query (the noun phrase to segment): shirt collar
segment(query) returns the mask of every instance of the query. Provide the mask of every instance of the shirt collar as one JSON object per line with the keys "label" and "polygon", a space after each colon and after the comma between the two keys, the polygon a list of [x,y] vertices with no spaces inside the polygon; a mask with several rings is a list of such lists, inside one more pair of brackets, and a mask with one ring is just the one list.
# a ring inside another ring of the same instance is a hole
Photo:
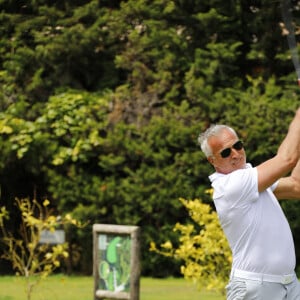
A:
{"label": "shirt collar", "polygon": [[[209,176],[209,180],[212,182],[216,179],[227,175],[229,174],[218,173],[220,172],[215,172]],[[246,169],[248,168],[252,168],[252,165],[250,163],[246,163],[245,169],[246,167]]]}

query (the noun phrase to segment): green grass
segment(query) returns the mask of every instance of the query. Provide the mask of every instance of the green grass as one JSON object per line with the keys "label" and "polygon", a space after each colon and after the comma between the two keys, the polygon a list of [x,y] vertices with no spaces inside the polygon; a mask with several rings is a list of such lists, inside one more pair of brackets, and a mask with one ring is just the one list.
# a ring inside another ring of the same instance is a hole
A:
{"label": "green grass", "polygon": [[[225,298],[213,293],[203,292],[199,292],[194,285],[183,279],[177,278],[160,279],[142,278],[141,283],[140,300],[166,300],[170,299],[175,300],[224,300]],[[41,283],[33,293],[32,300],[93,300],[93,286],[94,282],[92,277],[81,277],[57,275],[48,278]],[[0,300],[26,300],[25,287],[24,279],[12,276],[0,276]]]}
{"label": "green grass", "polygon": [[199,292],[195,286],[191,283],[183,279],[177,279],[171,278],[165,279],[161,279],[141,278],[141,287],[140,300],[170,300],[168,299],[177,300],[223,300],[226,298],[213,293],[203,292]]}

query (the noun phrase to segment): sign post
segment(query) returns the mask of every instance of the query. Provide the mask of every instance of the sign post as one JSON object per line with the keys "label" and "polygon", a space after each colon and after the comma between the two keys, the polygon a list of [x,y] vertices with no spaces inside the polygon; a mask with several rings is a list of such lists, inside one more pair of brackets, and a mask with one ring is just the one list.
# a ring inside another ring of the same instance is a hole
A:
{"label": "sign post", "polygon": [[110,225],[103,224],[93,224],[93,263],[94,285],[94,300],[101,299],[118,299],[139,300],[140,272],[140,228],[136,226]]}

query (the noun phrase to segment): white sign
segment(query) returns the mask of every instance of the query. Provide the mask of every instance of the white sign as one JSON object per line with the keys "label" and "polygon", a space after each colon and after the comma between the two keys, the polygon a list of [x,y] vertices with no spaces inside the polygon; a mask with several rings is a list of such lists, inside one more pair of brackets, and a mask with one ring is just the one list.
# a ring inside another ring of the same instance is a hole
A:
{"label": "white sign", "polygon": [[40,240],[39,242],[42,244],[61,244],[65,243],[65,234],[64,230],[56,230],[52,232],[52,231],[47,230],[43,230],[41,233]]}

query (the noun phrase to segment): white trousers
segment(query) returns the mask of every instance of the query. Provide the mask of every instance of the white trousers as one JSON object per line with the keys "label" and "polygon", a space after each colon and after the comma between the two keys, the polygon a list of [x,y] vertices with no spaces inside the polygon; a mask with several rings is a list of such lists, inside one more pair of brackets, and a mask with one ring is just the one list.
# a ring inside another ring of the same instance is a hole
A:
{"label": "white trousers", "polygon": [[276,283],[258,280],[244,279],[236,277],[232,277],[230,281],[226,288],[227,292],[227,300],[300,300],[300,284],[297,278],[292,282],[288,284]]}

